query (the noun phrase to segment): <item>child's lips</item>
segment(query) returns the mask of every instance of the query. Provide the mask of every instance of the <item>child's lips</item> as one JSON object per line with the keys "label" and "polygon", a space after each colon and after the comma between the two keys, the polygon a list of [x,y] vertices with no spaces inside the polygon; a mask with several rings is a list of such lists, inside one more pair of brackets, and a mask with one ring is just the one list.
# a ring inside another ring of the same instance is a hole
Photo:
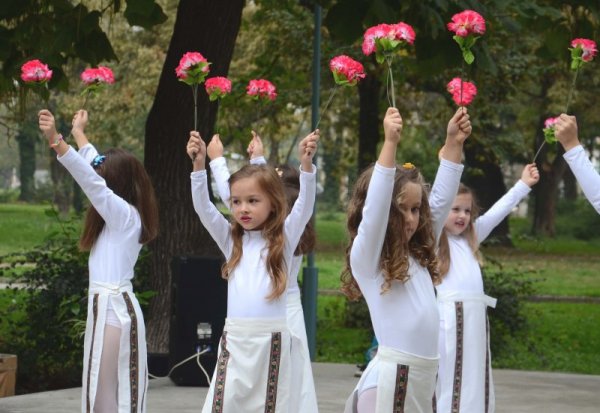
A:
{"label": "child's lips", "polygon": [[250,221],[252,219],[248,216],[243,216],[239,219],[241,219],[241,221],[246,223]]}

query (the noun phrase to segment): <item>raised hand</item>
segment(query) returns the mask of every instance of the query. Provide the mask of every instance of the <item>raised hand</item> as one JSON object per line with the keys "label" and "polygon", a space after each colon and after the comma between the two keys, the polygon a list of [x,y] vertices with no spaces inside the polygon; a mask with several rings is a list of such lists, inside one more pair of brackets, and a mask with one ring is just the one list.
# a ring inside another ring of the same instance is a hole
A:
{"label": "raised hand", "polygon": [[79,132],[84,133],[85,128],[88,122],[88,113],[87,111],[82,109],[82,110],[77,111],[74,115],[72,122],[72,133],[74,134]]}
{"label": "raised hand", "polygon": [[224,148],[222,143],[220,139],[220,134],[214,134],[212,138],[207,147],[207,153],[210,160],[213,160],[217,158],[222,157],[224,152]]}
{"label": "raised hand", "polygon": [[466,108],[460,107],[454,115],[450,120],[448,124],[447,131],[447,139],[450,139],[462,145],[471,133],[472,132],[472,128],[469,115]]}
{"label": "raised hand", "polygon": [[530,187],[534,185],[539,181],[540,177],[538,169],[535,163],[530,164],[526,164],[522,172],[521,179],[524,183]]}
{"label": "raised hand", "polygon": [[186,151],[193,163],[193,171],[201,170],[205,170],[206,145],[197,131],[191,131],[189,140],[186,147]]}
{"label": "raised hand", "polygon": [[48,109],[43,109],[38,112],[38,119],[39,127],[42,132],[50,144],[51,144],[54,139],[58,134],[55,124],[55,119],[52,113]]}
{"label": "raised hand", "polygon": [[566,151],[567,151],[580,144],[578,137],[578,130],[577,121],[575,116],[571,116],[563,113],[559,116],[557,121],[554,125],[555,135],[558,141],[560,141]]}
{"label": "raised hand", "polygon": [[318,143],[320,136],[320,132],[318,129],[306,136],[299,144],[299,157],[301,162],[301,166],[303,171],[312,171],[312,161],[318,147]]}
{"label": "raised hand", "polygon": [[397,144],[400,140],[403,127],[403,121],[400,113],[397,108],[389,107],[386,112],[383,123],[384,128],[385,140]]}
{"label": "raised hand", "polygon": [[248,146],[247,151],[250,159],[253,159],[264,156],[264,147],[261,139],[259,135],[255,131],[251,131],[253,137],[251,141]]}

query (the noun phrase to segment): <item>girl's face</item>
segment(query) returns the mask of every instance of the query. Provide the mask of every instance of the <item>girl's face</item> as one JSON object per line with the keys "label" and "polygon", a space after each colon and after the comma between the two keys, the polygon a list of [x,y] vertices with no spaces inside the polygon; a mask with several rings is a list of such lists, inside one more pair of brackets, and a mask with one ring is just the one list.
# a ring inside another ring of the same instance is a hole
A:
{"label": "girl's face", "polygon": [[402,193],[397,200],[398,204],[404,219],[406,235],[407,239],[410,240],[416,231],[419,225],[422,196],[422,189],[421,185],[411,182],[407,182],[404,186]]}
{"label": "girl's face", "polygon": [[460,194],[455,199],[450,212],[445,223],[445,230],[451,234],[456,236],[461,235],[468,226],[471,220],[472,200],[471,194]]}
{"label": "girl's face", "polygon": [[231,210],[237,223],[241,225],[246,230],[261,230],[273,210],[272,204],[267,194],[260,188],[256,179],[252,177],[248,177],[239,179],[231,185]]}

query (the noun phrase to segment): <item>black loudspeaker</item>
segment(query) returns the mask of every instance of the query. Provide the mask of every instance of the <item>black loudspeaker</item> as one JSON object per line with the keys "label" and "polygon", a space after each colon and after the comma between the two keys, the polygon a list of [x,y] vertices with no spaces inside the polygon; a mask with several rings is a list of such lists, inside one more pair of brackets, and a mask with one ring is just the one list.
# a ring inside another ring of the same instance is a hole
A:
{"label": "black loudspeaker", "polygon": [[[186,359],[202,351],[208,350],[203,354],[198,359],[211,378],[217,361],[218,344],[223,331],[227,308],[227,281],[221,277],[221,267],[223,263],[222,259],[197,257],[174,257],[171,264],[172,272],[172,305],[169,347],[169,369]],[[185,386],[209,386],[206,377],[198,365],[195,357],[172,370],[170,377],[175,384]]]}

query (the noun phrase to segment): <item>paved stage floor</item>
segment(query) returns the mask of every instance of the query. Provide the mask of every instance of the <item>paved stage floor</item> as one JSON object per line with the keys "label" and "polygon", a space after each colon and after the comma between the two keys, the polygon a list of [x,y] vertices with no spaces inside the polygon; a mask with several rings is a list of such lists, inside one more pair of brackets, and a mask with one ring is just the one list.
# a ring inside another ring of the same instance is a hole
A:
{"label": "paved stage floor", "polygon": [[[494,377],[496,392],[496,413],[600,413],[600,376],[506,370],[494,370]],[[346,399],[359,379],[354,377],[355,366],[346,364],[314,363],[313,367],[320,409],[320,413],[341,413]],[[199,413],[208,388],[175,386],[169,379],[151,380],[148,393],[148,413]],[[79,412],[81,388],[63,390],[37,393],[26,395],[0,398],[0,413],[56,413]]]}

